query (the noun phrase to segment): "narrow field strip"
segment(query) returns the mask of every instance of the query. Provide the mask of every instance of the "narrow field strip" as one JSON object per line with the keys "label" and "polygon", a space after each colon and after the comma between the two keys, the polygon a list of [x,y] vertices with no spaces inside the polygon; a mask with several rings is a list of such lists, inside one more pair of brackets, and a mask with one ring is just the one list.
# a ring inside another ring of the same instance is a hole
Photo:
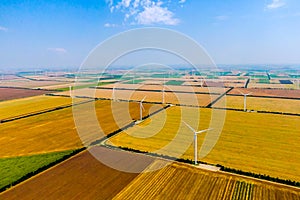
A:
{"label": "narrow field strip", "polygon": [[54,97],[44,96],[39,96],[37,97],[32,97],[24,99],[20,99],[2,102],[0,102],[0,123],[3,123],[32,116],[66,108],[84,103],[87,103],[91,101],[91,100],[76,98],[73,99],[64,97],[58,97],[52,96]]}
{"label": "narrow field strip", "polygon": [[69,150],[60,152],[53,152],[44,154],[40,154],[28,156],[15,157],[7,158],[0,158],[0,192],[1,192],[21,182],[58,163],[78,153],[84,149]]}

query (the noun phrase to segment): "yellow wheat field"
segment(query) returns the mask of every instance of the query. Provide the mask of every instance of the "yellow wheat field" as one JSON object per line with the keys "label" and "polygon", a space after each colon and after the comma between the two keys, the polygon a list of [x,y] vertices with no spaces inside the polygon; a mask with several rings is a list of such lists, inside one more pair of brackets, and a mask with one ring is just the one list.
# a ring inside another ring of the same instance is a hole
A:
{"label": "yellow wheat field", "polygon": [[[220,164],[228,167],[261,174],[267,174],[274,177],[279,177],[283,179],[288,179],[300,181],[300,148],[299,144],[300,138],[300,130],[299,117],[258,113],[251,113],[232,111],[227,111],[225,124],[218,140],[212,151],[204,158],[199,157],[198,159],[213,164]],[[186,126],[181,123],[181,117],[185,115],[185,121],[189,123],[196,129],[197,125],[196,119],[198,110],[193,108],[170,107],[166,112],[162,112],[154,116],[140,124],[125,131],[109,139],[108,144],[125,147],[177,157],[177,156],[189,159],[193,159],[193,133]],[[200,120],[198,130],[208,128],[211,121],[211,109],[200,109]],[[198,136],[198,150],[201,154],[201,148],[205,135],[214,133],[214,129],[210,132]]]}
{"label": "yellow wheat field", "polygon": [[[72,103],[72,99],[67,97],[45,96],[37,96],[35,97],[31,97],[19,99],[0,102],[0,119],[12,118],[13,117],[44,110],[54,108],[61,106],[71,105]],[[74,103],[82,102],[83,101],[87,101],[87,99],[83,99],[78,98],[74,99]]]}
{"label": "yellow wheat field", "polygon": [[[291,200],[300,198],[300,190],[293,188],[280,185],[255,180],[217,172],[213,172],[201,170],[185,165],[174,163],[155,172],[142,173],[123,189],[114,199],[184,199],[261,199],[274,199]],[[151,165],[159,165],[161,161],[156,161]]]}
{"label": "yellow wheat field", "polygon": [[[263,111],[279,112],[290,113],[300,114],[300,100],[285,99],[277,98],[267,98],[251,97],[247,97],[246,100],[246,105],[248,110]],[[244,107],[244,97],[242,96],[227,96],[222,98],[226,98],[226,108],[243,109]],[[217,103],[212,106],[214,107],[224,107],[221,105],[217,102]]]}
{"label": "yellow wheat field", "polygon": [[[113,102],[106,100],[82,104],[74,107],[81,110],[80,117],[76,119],[82,120],[81,127],[75,125],[72,108],[68,108],[21,119],[0,124],[0,147],[1,145],[0,157],[8,157],[64,150],[82,147],[82,142],[88,144],[107,135],[119,129],[133,121],[139,119],[139,103]],[[145,116],[161,107],[148,104],[144,104],[143,116]],[[96,124],[90,121],[90,107],[95,108],[98,123]],[[84,132],[80,139],[77,131],[80,127]]]}
{"label": "yellow wheat field", "polygon": [[[136,91],[122,90],[115,90],[113,97],[113,91],[114,90],[85,88],[86,89],[79,89],[75,91],[75,96],[103,98],[111,99],[113,98],[119,100],[129,100],[140,101],[145,97],[145,102],[152,102],[163,103],[163,92]],[[165,103],[176,104],[187,105],[202,106],[206,106],[218,97],[220,95],[198,94],[176,93],[165,92]],[[58,94],[63,95],[69,95],[69,92],[56,93]]]}

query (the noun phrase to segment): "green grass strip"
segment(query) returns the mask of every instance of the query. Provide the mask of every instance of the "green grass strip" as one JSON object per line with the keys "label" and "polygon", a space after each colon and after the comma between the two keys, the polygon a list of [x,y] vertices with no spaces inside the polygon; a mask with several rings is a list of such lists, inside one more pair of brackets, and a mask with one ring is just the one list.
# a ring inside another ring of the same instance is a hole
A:
{"label": "green grass strip", "polygon": [[19,183],[41,172],[70,157],[85,149],[85,148],[74,150],[70,150],[59,152],[55,152],[26,156],[22,156],[7,158],[0,158],[0,192],[5,190],[10,187]]}

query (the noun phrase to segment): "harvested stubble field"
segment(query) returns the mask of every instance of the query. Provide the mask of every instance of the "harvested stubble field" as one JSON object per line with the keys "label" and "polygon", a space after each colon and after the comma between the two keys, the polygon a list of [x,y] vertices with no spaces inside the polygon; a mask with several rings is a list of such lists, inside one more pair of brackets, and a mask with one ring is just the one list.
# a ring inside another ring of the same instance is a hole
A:
{"label": "harvested stubble field", "polygon": [[55,85],[59,85],[69,83],[67,82],[49,81],[36,81],[24,79],[18,79],[14,80],[6,81],[1,81],[0,84],[0,86],[11,87],[31,88],[37,88],[45,86]]}
{"label": "harvested stubble field", "polygon": [[[1,148],[0,157],[8,157],[25,155],[73,149],[82,147],[82,143],[77,133],[78,127],[75,126],[72,110],[72,108],[66,108],[64,109],[55,111],[4,123],[0,125],[0,144]],[[81,129],[85,129],[84,135],[82,137],[84,142],[88,144],[93,141],[105,135],[113,132],[139,118],[139,103],[115,102],[111,105],[111,101],[105,100],[107,101],[99,101],[81,104],[73,107],[80,110],[79,115],[81,116],[76,120],[82,120]],[[90,119],[90,108],[95,108],[99,124],[101,127],[100,136],[93,128],[98,128],[98,124],[91,124]],[[143,117],[162,107],[156,105],[144,104]],[[113,119],[117,117],[118,121],[117,122]]]}
{"label": "harvested stubble field", "polygon": [[[51,90],[63,89],[67,88],[68,91],[69,87],[69,86],[73,86],[75,84],[73,83],[62,83],[64,84],[50,85],[39,87],[37,88]],[[89,83],[77,83],[77,86],[84,87],[82,86],[87,86],[87,87],[91,84]]]}
{"label": "harvested stubble field", "polygon": [[10,88],[1,88],[0,86],[0,101],[10,100],[14,99],[27,97],[36,96],[48,93],[55,92],[53,91],[35,90],[28,89]]}
{"label": "harvested stubble field", "polygon": [[[177,93],[165,92],[165,103],[178,104],[185,105],[202,106],[206,106],[214,100],[219,97],[219,95],[197,94]],[[115,99],[126,100],[130,100],[139,101],[146,97],[145,100],[146,102],[161,103],[163,94],[162,92],[143,91],[127,90],[115,90]],[[111,99],[113,98],[113,90],[101,89],[97,89],[87,88],[85,89],[80,89],[76,90],[75,95],[81,97],[91,97]],[[69,92],[62,92],[60,93],[55,93],[58,95],[69,95]]]}
{"label": "harvested stubble field", "polygon": [[[288,179],[300,182],[300,164],[299,160],[300,154],[300,147],[298,142],[300,139],[300,125],[298,116],[291,116],[257,113],[251,113],[232,111],[226,111],[226,120],[221,134],[216,144],[210,153],[204,158],[199,160],[213,164],[219,164],[228,167],[258,174],[265,174],[283,179]],[[197,127],[195,120],[198,113],[197,108],[177,107],[171,107],[164,111],[146,120],[142,123],[116,135],[108,140],[107,144],[135,149],[150,152],[172,156],[183,155],[179,157],[193,160],[193,133],[186,126],[181,123],[181,116],[185,116],[185,121]],[[209,127],[212,109],[200,109],[200,119],[198,131]],[[206,134],[198,135],[198,146],[201,155],[201,148]],[[213,134],[215,129],[208,133]],[[187,150],[184,145],[188,145]]]}
{"label": "harvested stubble field", "polygon": [[[202,170],[190,166],[174,163],[158,171],[143,173],[136,178],[113,199],[174,199],[175,196],[178,199],[278,199],[287,200],[300,199],[300,189],[297,189],[280,185],[244,178],[219,172],[213,172]],[[150,168],[156,165],[161,165],[162,161],[156,160]]]}
{"label": "harvested stubble field", "polygon": [[111,84],[103,86],[101,87],[110,88],[115,88],[130,89],[134,90],[138,89],[151,90],[162,90],[164,86],[165,87],[165,91],[172,91],[191,92],[211,93],[213,93],[222,94],[228,90],[228,88],[224,88],[212,87],[211,88],[205,87],[200,87],[173,85],[167,85],[163,86],[161,83],[161,85],[157,85],[137,84],[130,84],[114,83],[116,84]]}
{"label": "harvested stubble field", "polygon": [[[0,102],[0,120],[3,119],[12,118],[16,116],[20,116],[45,110],[58,107],[61,106],[71,105],[72,103],[72,99],[67,97],[47,96],[34,96],[36,97],[31,97],[25,98],[6,101]],[[88,100],[86,99],[74,98],[74,103],[83,102]]]}
{"label": "harvested stubble field", "polygon": [[300,98],[300,90],[295,90],[277,89],[262,89],[246,88],[242,88],[236,89],[236,88],[227,93],[230,95],[241,95],[240,91],[241,92],[245,94],[251,93],[251,95],[258,96],[274,97],[293,98]]}
{"label": "harvested stubble field", "polygon": [[[254,97],[248,96],[246,100],[247,100],[247,109],[250,110],[260,111],[277,112],[300,114],[300,100],[292,99],[272,98],[268,98]],[[242,96],[225,96],[222,98],[226,98],[226,108],[239,109],[243,109],[244,107],[244,97]],[[224,105],[220,105],[218,102],[213,105],[214,108],[224,107]]]}
{"label": "harvested stubble field", "polygon": [[[95,158],[87,150],[58,165],[38,175],[15,187],[0,194],[0,199],[39,199],[43,198],[50,199],[111,199],[116,195],[139,174],[124,172],[114,169],[103,164]],[[153,158],[141,155],[137,155],[130,153],[118,151],[113,155],[119,158],[119,162],[127,164],[129,168],[142,170],[141,171],[153,162]],[[111,150],[101,147],[93,147],[92,151],[104,157],[107,156],[111,156]]]}
{"label": "harvested stubble field", "polygon": [[294,89],[296,88],[294,84],[273,84],[257,83],[250,81],[249,85],[248,83],[248,88],[252,88],[267,89]]}

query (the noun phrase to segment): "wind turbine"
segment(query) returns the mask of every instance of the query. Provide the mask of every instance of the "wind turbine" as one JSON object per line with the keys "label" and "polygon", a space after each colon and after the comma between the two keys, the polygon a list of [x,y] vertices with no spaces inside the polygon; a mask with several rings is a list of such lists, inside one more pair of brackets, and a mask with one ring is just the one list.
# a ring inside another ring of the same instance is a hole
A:
{"label": "wind turbine", "polygon": [[71,98],[72,96],[72,86],[70,84],[69,89],[69,94]]}
{"label": "wind turbine", "polygon": [[244,112],[248,111],[247,110],[246,99],[248,95],[252,94],[252,92],[247,94],[243,93],[239,90],[238,90],[244,97]]}
{"label": "wind turbine", "polygon": [[146,97],[146,96],[140,101],[139,105],[140,103],[140,121],[142,121],[143,115],[142,116],[142,111],[145,110],[142,104]]}
{"label": "wind turbine", "polygon": [[115,87],[113,87],[112,94],[112,100],[115,101]]}
{"label": "wind turbine", "polygon": [[165,76],[164,78],[163,84],[162,95],[162,103],[165,104]]}
{"label": "wind turbine", "polygon": [[297,79],[295,79],[294,82],[296,86],[296,89],[299,89],[299,78]]}
{"label": "wind turbine", "polygon": [[198,147],[197,142],[197,135],[208,131],[213,129],[207,129],[199,131],[197,131],[190,126],[190,125],[183,121],[186,126],[194,133],[194,164],[197,165],[197,159],[198,155],[197,154],[198,149],[197,145]]}

